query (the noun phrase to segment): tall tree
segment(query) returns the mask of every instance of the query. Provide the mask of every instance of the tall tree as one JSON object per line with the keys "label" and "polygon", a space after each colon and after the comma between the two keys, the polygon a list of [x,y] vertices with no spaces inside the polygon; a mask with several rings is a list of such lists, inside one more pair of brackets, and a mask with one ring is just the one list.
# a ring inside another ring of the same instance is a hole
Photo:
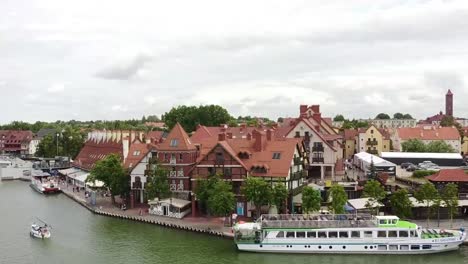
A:
{"label": "tall tree", "polygon": [[321,206],[321,196],[320,191],[308,186],[307,186],[303,188],[302,195],[302,208],[304,213],[314,212],[315,211],[319,211]]}
{"label": "tall tree", "polygon": [[335,116],[333,120],[334,121],[345,121],[345,119],[343,115],[339,114]]}
{"label": "tall tree", "polygon": [[145,187],[148,199],[155,199],[153,198],[163,199],[169,197],[171,193],[170,188],[168,176],[168,170],[163,167],[158,165],[159,164],[154,164],[154,169],[150,171],[147,180],[148,182],[146,188]]}
{"label": "tall tree", "polygon": [[215,183],[208,199],[208,206],[209,210],[213,215],[218,216],[226,216],[230,214],[234,210],[236,201],[234,193],[232,191],[232,186],[228,183],[224,181],[220,180]]}
{"label": "tall tree", "polygon": [[365,184],[363,192],[364,196],[364,197],[368,197],[369,199],[365,206],[369,209],[377,211],[374,213],[378,214],[379,209],[378,204],[379,203],[386,197],[386,193],[384,187],[378,181],[374,180],[370,180]]}
{"label": "tall tree", "polygon": [[168,128],[171,129],[178,121],[187,132],[191,132],[195,130],[198,124],[209,126],[218,126],[221,124],[227,124],[232,118],[229,114],[226,109],[218,105],[209,105],[193,106],[189,106],[181,105],[183,106],[174,107],[168,112],[164,114],[162,118]]}
{"label": "tall tree", "polygon": [[409,114],[404,114],[403,117],[403,119],[415,119]]}
{"label": "tall tree", "polygon": [[344,207],[347,202],[348,199],[347,194],[342,185],[339,185],[335,184],[328,190],[328,194],[330,202],[330,209],[336,214],[343,214],[345,211]]}
{"label": "tall tree", "polygon": [[252,177],[248,177],[243,186],[242,191],[248,201],[252,202],[254,204],[256,211],[256,217],[260,217],[261,213],[261,207],[265,205],[270,205],[272,200],[272,190],[270,186],[264,179],[260,178]]}
{"label": "tall tree", "polygon": [[391,119],[389,115],[384,113],[379,113],[376,117],[375,119]]}
{"label": "tall tree", "polygon": [[419,202],[424,204],[427,210],[427,226],[429,226],[429,220],[432,213],[434,204],[441,200],[438,192],[434,185],[431,183],[425,183],[415,192],[414,196],[418,201]]}
{"label": "tall tree", "polygon": [[399,190],[393,193],[390,198],[390,203],[394,214],[401,218],[407,218],[411,217],[412,213],[411,208],[412,208],[412,204],[408,196],[408,193],[406,189],[399,189]]}
{"label": "tall tree", "polygon": [[373,161],[373,159],[371,159],[371,162],[369,166],[369,177],[367,177],[371,180],[373,180],[377,178],[377,174],[375,165]]}
{"label": "tall tree", "polygon": [[453,225],[453,215],[455,214],[458,207],[458,185],[454,183],[450,183],[446,184],[442,191],[441,198],[441,199],[445,204],[447,206],[450,217],[450,227],[454,226]]}
{"label": "tall tree", "polygon": [[288,191],[285,185],[283,184],[278,183],[276,184],[275,184],[272,191],[273,195],[273,202],[277,209],[278,213],[284,212],[285,204],[288,197]]}
{"label": "tall tree", "polygon": [[103,159],[96,162],[95,166],[92,169],[86,181],[89,182],[94,182],[97,180],[103,182],[105,187],[110,190],[111,194],[112,203],[115,204],[115,195],[125,195],[129,188],[129,179],[128,175],[126,171],[122,165],[120,157],[118,154],[110,154]]}
{"label": "tall tree", "polygon": [[426,146],[421,140],[417,139],[411,139],[406,141],[401,144],[403,153],[404,152],[426,152]]}

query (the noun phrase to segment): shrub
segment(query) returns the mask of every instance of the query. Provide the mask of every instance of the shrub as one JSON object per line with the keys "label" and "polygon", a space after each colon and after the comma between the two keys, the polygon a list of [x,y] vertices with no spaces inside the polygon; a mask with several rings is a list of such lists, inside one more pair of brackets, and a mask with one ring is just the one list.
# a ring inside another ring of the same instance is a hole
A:
{"label": "shrub", "polygon": [[416,178],[423,178],[423,177],[432,175],[436,173],[436,171],[430,170],[418,170],[414,171],[412,176]]}

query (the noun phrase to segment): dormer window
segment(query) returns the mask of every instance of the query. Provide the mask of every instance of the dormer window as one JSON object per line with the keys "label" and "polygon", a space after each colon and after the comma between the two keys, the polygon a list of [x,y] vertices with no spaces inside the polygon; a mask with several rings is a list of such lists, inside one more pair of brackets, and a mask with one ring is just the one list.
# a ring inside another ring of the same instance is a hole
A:
{"label": "dormer window", "polygon": [[171,139],[170,144],[171,147],[177,147],[178,145],[178,139]]}
{"label": "dormer window", "polygon": [[249,155],[250,156],[247,152],[239,152],[238,157],[241,159],[249,159]]}
{"label": "dormer window", "polygon": [[267,173],[267,169],[263,166],[253,166],[251,170],[253,171],[251,172],[260,173]]}
{"label": "dormer window", "polygon": [[141,150],[136,150],[133,152],[133,156],[139,156],[141,152],[139,151]]}
{"label": "dormer window", "polygon": [[282,154],[278,152],[274,152],[273,155],[272,159],[280,159],[281,155]]}

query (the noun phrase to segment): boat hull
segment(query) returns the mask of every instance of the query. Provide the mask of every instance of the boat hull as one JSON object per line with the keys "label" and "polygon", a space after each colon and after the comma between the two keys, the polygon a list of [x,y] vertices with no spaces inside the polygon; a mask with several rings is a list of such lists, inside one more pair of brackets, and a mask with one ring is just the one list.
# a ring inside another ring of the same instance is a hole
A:
{"label": "boat hull", "polygon": [[[293,253],[316,254],[367,254],[396,254],[400,255],[405,254],[430,254],[456,250],[458,250],[463,241],[456,241],[458,242],[436,243],[426,243],[422,242],[419,244],[412,244],[420,246],[419,249],[412,249],[409,243],[403,245],[407,246],[404,250],[400,248],[398,244],[387,244],[385,249],[383,249],[382,244],[377,245],[372,243],[366,244],[361,243],[357,244],[308,244],[237,244],[238,249],[241,251],[275,253]],[[430,249],[423,249],[422,245],[431,245]]]}
{"label": "boat hull", "polygon": [[38,232],[32,231],[30,231],[31,238],[32,237],[42,239],[46,239],[50,238],[51,235],[50,232],[45,232],[47,233],[42,234]]}
{"label": "boat hull", "polygon": [[40,187],[37,185],[31,182],[30,187],[33,189],[38,192],[42,194],[52,194],[59,193],[61,192],[60,188],[57,187],[53,188],[48,188]]}

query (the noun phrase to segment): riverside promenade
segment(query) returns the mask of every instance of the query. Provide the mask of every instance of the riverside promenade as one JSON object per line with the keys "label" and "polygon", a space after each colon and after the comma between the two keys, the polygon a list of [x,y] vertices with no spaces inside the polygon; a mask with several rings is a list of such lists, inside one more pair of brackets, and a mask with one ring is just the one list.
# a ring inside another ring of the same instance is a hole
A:
{"label": "riverside promenade", "polygon": [[[94,206],[90,204],[89,199],[85,197],[85,191],[75,192],[74,193],[72,184],[68,186],[62,184],[60,186],[64,194],[80,204],[92,212],[96,214],[128,220],[158,225],[171,228],[206,234],[233,239],[233,234],[231,231],[231,227],[226,227],[222,218],[188,217],[181,219],[152,215],[147,213],[147,207],[136,208],[123,210],[112,205],[110,197],[96,197],[96,205]],[[120,203],[121,201],[116,197],[116,202]]]}

